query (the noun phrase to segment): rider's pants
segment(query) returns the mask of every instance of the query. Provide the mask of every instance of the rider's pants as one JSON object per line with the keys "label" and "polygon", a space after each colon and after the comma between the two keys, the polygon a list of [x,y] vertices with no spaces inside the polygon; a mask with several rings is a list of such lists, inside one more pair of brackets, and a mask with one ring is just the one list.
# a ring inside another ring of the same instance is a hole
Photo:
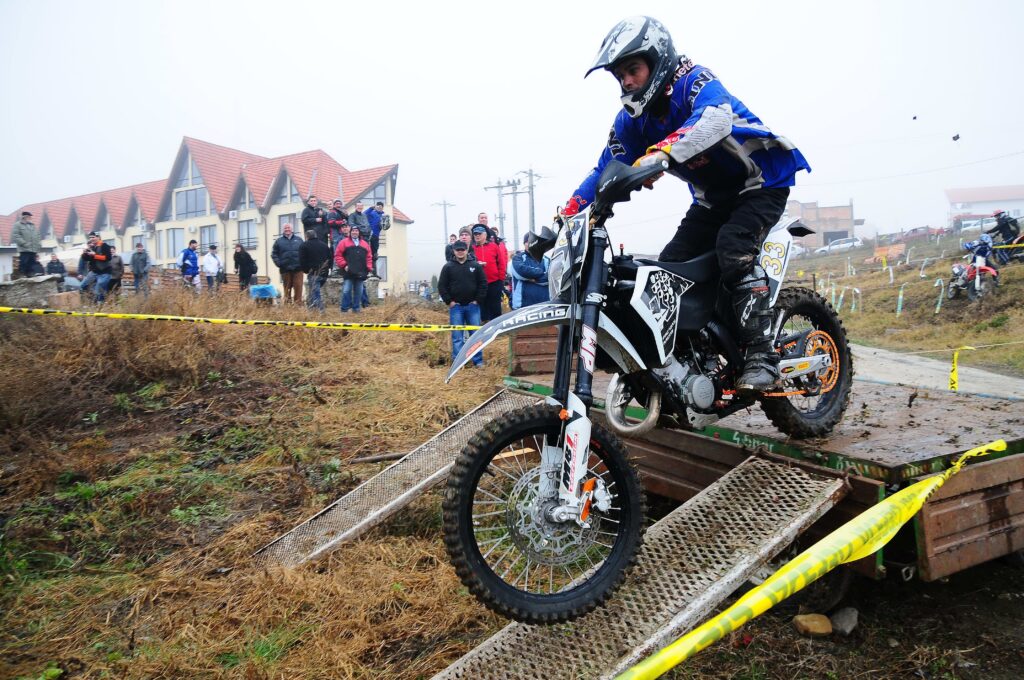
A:
{"label": "rider's pants", "polygon": [[688,210],[671,241],[666,245],[659,257],[660,261],[685,261],[712,250],[716,250],[723,285],[730,290],[745,276],[751,272],[759,254],[761,244],[769,231],[780,219],[785,209],[789,188],[761,188],[739,195],[731,201],[721,203],[709,208],[695,203]]}

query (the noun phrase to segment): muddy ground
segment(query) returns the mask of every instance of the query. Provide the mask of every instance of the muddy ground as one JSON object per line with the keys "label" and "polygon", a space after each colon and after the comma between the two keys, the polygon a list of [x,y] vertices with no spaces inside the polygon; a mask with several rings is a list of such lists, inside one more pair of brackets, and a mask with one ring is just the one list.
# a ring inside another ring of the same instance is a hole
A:
{"label": "muddy ground", "polygon": [[668,677],[681,678],[787,679],[797,678],[830,679],[891,678],[1019,680],[1024,674],[1024,570],[1005,561],[996,561],[964,571],[938,583],[892,579],[880,582],[856,578],[850,593],[839,608],[851,606],[858,610],[858,625],[847,638],[836,633],[826,638],[807,638],[796,632],[791,620],[799,611],[797,604],[784,602],[732,636],[698,655]]}

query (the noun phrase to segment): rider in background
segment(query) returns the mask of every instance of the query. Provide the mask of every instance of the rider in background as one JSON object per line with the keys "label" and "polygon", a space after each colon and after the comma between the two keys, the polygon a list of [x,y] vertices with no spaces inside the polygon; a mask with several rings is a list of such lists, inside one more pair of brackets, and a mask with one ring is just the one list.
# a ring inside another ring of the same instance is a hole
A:
{"label": "rider in background", "polygon": [[800,151],[786,139],[775,134],[740,101],[727,91],[712,71],[677,53],[666,27],[653,18],[640,16],[623,19],[608,33],[588,74],[601,68],[613,74],[621,87],[623,108],[617,115],[598,163],[565,205],[565,215],[574,215],[594,200],[597,180],[610,160],[639,165],[669,161],[669,173],[689,183],[693,199],[674,236],[659,256],[661,261],[685,261],[715,249],[721,271],[722,283],[735,314],[740,344],[745,347],[744,370],[736,386],[744,392],[770,390],[778,379],[778,354],[772,350],[770,294],[766,272],[757,260],[763,239],[782,216],[797,170],[811,170]]}
{"label": "rider in background", "polygon": [[992,215],[997,221],[995,226],[984,233],[989,234],[997,234],[1000,236],[1002,243],[1010,243],[1019,235],[1020,231],[1019,226],[1016,219],[1008,216],[1004,210],[997,210]]}

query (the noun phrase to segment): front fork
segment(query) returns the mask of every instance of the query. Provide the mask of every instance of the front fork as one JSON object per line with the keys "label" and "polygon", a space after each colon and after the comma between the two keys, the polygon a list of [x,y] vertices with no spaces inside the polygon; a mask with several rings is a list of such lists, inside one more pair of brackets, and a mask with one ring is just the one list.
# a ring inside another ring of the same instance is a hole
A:
{"label": "front fork", "polygon": [[[599,477],[587,479],[592,425],[589,414],[593,399],[592,390],[597,348],[597,327],[608,273],[603,261],[608,237],[603,227],[594,227],[591,233],[591,247],[584,270],[586,279],[580,295],[582,299],[581,326],[579,337],[576,389],[570,393],[568,386],[574,338],[570,336],[571,331],[566,326],[560,327],[553,396],[553,401],[562,406],[561,418],[564,424],[558,441],[546,441],[542,455],[545,469],[559,469],[557,494],[558,504],[549,511],[549,519],[560,522],[575,520],[580,526],[588,526],[587,520],[592,504],[604,511],[610,504],[610,498]],[[554,480],[547,475],[541,475],[541,498],[554,496]]]}

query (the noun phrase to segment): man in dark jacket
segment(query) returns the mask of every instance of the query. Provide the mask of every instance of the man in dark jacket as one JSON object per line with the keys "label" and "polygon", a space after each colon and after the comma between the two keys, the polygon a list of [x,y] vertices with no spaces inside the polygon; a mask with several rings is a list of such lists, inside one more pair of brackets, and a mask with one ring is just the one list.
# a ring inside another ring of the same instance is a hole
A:
{"label": "man in dark jacket", "polygon": [[63,277],[67,275],[67,270],[65,265],[59,259],[56,253],[52,253],[48,262],[45,268],[45,273],[48,275],[57,274]]}
{"label": "man in dark jacket", "polygon": [[342,241],[335,252],[334,260],[344,277],[343,289],[340,304],[340,308],[343,313],[350,308],[355,313],[359,313],[363,297],[364,282],[372,268],[372,253],[368,241],[362,238],[358,229],[352,228],[349,237]]}
{"label": "man in dark jacket", "polygon": [[82,259],[89,271],[82,281],[81,291],[88,292],[94,288],[94,298],[97,303],[103,303],[111,276],[111,261],[112,255],[110,246],[102,241],[97,232],[91,232],[87,236],[88,240],[87,245],[82,255]]}
{"label": "man in dark jacket", "polygon": [[318,198],[311,194],[301,215],[301,221],[304,227],[304,231],[308,231],[313,230],[321,240],[326,241],[328,230],[326,211],[318,206]]}
{"label": "man in dark jacket", "polygon": [[293,302],[297,304],[302,304],[303,274],[299,257],[299,249],[303,240],[293,233],[293,226],[289,223],[285,223],[282,228],[282,235],[274,243],[271,255],[272,260],[279,269],[281,275],[284,292],[283,298],[285,302]]}
{"label": "man in dark jacket", "polygon": [[[479,325],[481,317],[481,306],[487,294],[487,283],[483,268],[478,261],[468,260],[468,245],[460,240],[453,244],[455,258],[445,264],[441,271],[438,282],[438,291],[442,300],[449,308],[450,325]],[[467,331],[452,331],[452,357],[458,357],[467,336]],[[480,367],[483,363],[482,352],[477,352],[472,358],[473,365]]]}
{"label": "man in dark jacket", "polygon": [[363,211],[364,207],[362,201],[357,201],[355,205],[355,211],[348,216],[349,227],[359,230],[361,235],[368,239],[371,231],[367,216]]}
{"label": "man in dark jacket", "polygon": [[1003,210],[997,210],[993,214],[997,221],[995,226],[983,233],[996,234],[1001,238],[1001,243],[1006,244],[1010,243],[1019,235],[1020,231],[1018,223],[1016,219],[1009,216]]}
{"label": "man in dark jacket", "polygon": [[324,312],[324,305],[321,293],[321,288],[330,271],[332,256],[331,250],[327,243],[319,238],[315,230],[306,230],[306,241],[301,244],[299,251],[301,269],[307,274],[310,285],[309,297],[307,306]]}
{"label": "man in dark jacket", "polygon": [[125,269],[124,263],[115,246],[110,245],[111,257],[110,264],[111,268],[110,272],[111,276],[108,286],[108,292],[115,294],[119,294],[122,285],[122,281]]}
{"label": "man in dark jacket", "polygon": [[446,262],[450,261],[454,259],[454,251],[453,247],[454,243],[459,239],[455,234],[450,234],[448,243],[445,248],[445,258]]}

